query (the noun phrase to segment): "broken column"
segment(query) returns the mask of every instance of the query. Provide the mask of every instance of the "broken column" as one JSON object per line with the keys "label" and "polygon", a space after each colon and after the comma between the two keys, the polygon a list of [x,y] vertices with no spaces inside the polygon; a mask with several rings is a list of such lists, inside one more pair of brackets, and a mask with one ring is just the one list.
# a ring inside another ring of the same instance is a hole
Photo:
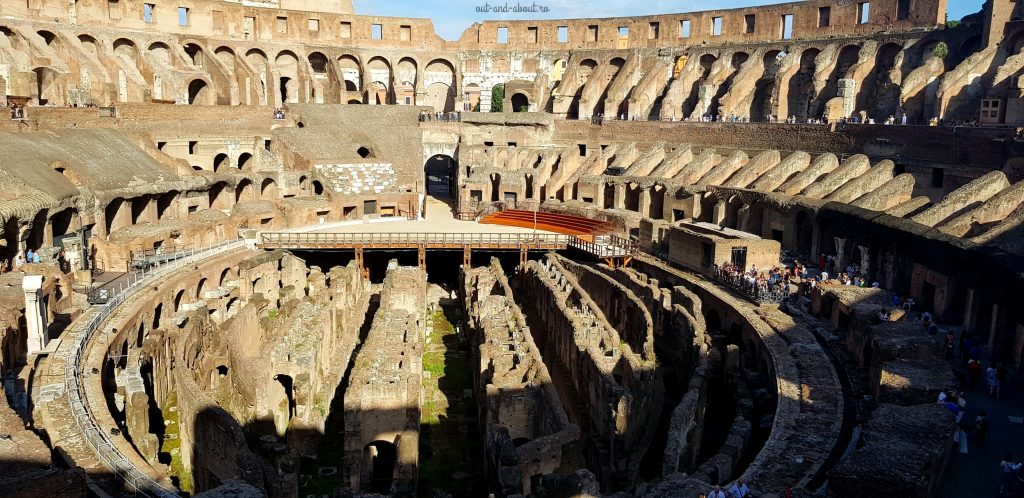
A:
{"label": "broken column", "polygon": [[32,355],[45,348],[48,338],[46,318],[47,314],[46,305],[42,297],[42,291],[43,275],[28,275],[23,278],[23,289],[25,296],[26,312],[25,310],[27,337],[27,354]]}

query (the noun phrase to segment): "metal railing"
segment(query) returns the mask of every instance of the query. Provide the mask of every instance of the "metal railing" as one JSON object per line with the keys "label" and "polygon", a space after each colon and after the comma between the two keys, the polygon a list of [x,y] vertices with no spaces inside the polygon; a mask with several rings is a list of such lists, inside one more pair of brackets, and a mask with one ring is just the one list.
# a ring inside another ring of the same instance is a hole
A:
{"label": "metal railing", "polygon": [[572,237],[570,246],[599,257],[621,257],[630,256],[636,254],[638,247],[637,243],[628,239],[614,235],[598,235],[587,237]]}
{"label": "metal railing", "polygon": [[126,285],[120,288],[105,301],[94,316],[90,318],[84,329],[76,339],[65,365],[65,385],[72,413],[81,434],[99,459],[112,470],[116,477],[125,483],[138,495],[151,498],[170,498],[179,496],[176,492],[160,485],[132,463],[113,443],[106,432],[98,424],[89,406],[82,378],[82,361],[91,340],[118,306],[139,289],[159,278],[192,262],[195,256],[207,257],[243,246],[242,240],[219,242],[208,247],[195,248],[178,259],[159,263],[152,268],[133,272]]}
{"label": "metal railing", "polygon": [[779,304],[790,298],[792,294],[784,283],[781,285],[771,284],[762,285],[756,281],[750,281],[743,275],[717,268],[713,272],[714,280],[743,294],[755,302],[765,304]]}
{"label": "metal railing", "polygon": [[557,247],[567,247],[571,241],[572,236],[560,234],[507,233],[445,233],[441,232],[407,233],[303,233],[262,232],[259,236],[259,246],[266,249],[365,248],[400,248],[437,247],[452,248],[473,247],[506,248],[512,249],[536,247],[546,249]]}

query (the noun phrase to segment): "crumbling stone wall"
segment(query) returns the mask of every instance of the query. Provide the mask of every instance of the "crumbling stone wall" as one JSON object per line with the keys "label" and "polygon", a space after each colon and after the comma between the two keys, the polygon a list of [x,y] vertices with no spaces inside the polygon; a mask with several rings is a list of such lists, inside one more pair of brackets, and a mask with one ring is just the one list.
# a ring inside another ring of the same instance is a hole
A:
{"label": "crumbling stone wall", "polygon": [[570,421],[580,426],[587,447],[586,456],[588,467],[595,472],[604,488],[622,487],[636,475],[640,461],[649,444],[660,413],[662,398],[655,381],[653,361],[632,350],[608,322],[598,305],[591,300],[572,274],[561,265],[556,257],[547,257],[541,262],[529,261],[515,282],[516,296],[532,296],[529,301],[521,300],[546,363],[561,372],[570,372],[569,378],[554,378],[560,397],[565,400]]}
{"label": "crumbling stone wall", "polygon": [[512,298],[512,290],[498,261],[492,258],[490,266],[464,270],[462,288],[466,303],[479,371],[475,382],[481,419],[486,427],[485,448],[491,480],[496,481],[503,496],[531,493],[534,479],[563,469],[563,454],[572,453],[579,436],[579,428],[570,422],[524,316]]}
{"label": "crumbling stone wall", "polygon": [[[415,497],[417,480],[422,372],[422,338],[425,328],[427,290],[425,273],[417,267],[401,267],[393,260],[389,265],[380,296],[380,306],[373,318],[373,322],[355,360],[344,401],[346,437],[343,461],[346,483],[355,493],[384,492],[397,497]],[[378,490],[382,469],[391,469],[388,490]]]}

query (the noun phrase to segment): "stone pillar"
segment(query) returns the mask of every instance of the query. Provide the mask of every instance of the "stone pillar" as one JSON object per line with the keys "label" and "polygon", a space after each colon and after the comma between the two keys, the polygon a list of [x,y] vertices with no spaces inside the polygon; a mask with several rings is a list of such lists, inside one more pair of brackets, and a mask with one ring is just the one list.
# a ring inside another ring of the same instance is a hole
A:
{"label": "stone pillar", "polygon": [[27,341],[27,352],[30,356],[45,348],[48,341],[47,325],[46,321],[47,311],[41,292],[43,280],[43,275],[28,275],[23,278],[23,290],[25,294]]}
{"label": "stone pillar", "polygon": [[737,212],[736,228],[742,231],[755,234],[759,236],[762,234],[759,226],[756,230],[753,227],[749,226],[751,221],[750,217],[751,207],[749,204],[744,204]]}
{"label": "stone pillar", "polygon": [[614,209],[623,210],[624,206],[626,187],[624,184],[616,184],[614,187],[614,194],[615,196],[613,205]]}
{"label": "stone pillar", "polygon": [[726,213],[726,201],[718,201],[713,208],[712,219],[712,223],[719,225],[723,223]]}
{"label": "stone pillar", "polygon": [[834,237],[836,248],[835,267],[836,265],[835,272],[838,273],[843,272],[847,264],[845,257],[845,245],[846,239]]}
{"label": "stone pillar", "polygon": [[991,353],[993,351],[997,333],[998,327],[999,306],[997,303],[993,303],[989,326],[990,328],[989,332],[988,347]]}
{"label": "stone pillar", "polygon": [[866,278],[870,278],[870,248],[866,246],[857,245],[861,253],[861,257],[860,268],[861,274],[866,276]]}
{"label": "stone pillar", "polygon": [[974,290],[969,288],[966,293],[965,305],[964,310],[964,318],[962,324],[965,330],[970,330],[972,326],[973,311],[974,303]]}
{"label": "stone pillar", "polygon": [[638,207],[638,211],[642,216],[647,217],[651,217],[650,209],[651,203],[651,190],[654,188],[652,187],[641,189],[639,193]]}

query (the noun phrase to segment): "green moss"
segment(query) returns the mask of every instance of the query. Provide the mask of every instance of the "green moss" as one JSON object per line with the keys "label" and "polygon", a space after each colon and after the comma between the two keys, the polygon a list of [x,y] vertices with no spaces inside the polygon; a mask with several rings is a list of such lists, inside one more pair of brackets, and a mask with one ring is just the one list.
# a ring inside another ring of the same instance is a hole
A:
{"label": "green moss", "polygon": [[180,451],[180,424],[176,393],[171,390],[164,405],[161,409],[163,418],[165,422],[165,430],[160,451],[163,457],[161,461],[166,462],[169,458],[170,475],[178,481],[178,486],[182,491],[190,493],[193,491],[192,473],[184,467]]}

